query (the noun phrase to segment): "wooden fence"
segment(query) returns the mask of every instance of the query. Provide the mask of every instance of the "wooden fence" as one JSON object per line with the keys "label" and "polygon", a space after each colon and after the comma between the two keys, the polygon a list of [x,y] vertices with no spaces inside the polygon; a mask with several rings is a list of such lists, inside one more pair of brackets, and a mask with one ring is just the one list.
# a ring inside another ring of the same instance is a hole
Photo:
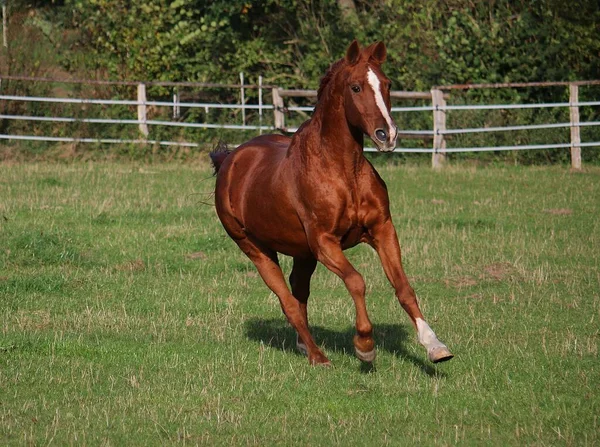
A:
{"label": "wooden fence", "polygon": [[[22,114],[7,114],[0,112],[0,120],[14,121],[19,120],[31,123],[32,129],[29,135],[8,133],[0,134],[0,139],[88,143],[117,143],[189,146],[194,147],[197,143],[182,141],[159,140],[150,138],[152,129],[169,126],[178,127],[256,131],[274,131],[295,132],[295,128],[286,126],[286,116],[295,113],[311,113],[312,105],[299,106],[289,105],[291,98],[306,98],[316,102],[317,90],[291,90],[263,84],[261,77],[256,85],[244,85],[244,76],[240,73],[240,84],[223,85],[215,84],[158,82],[62,81],[21,77],[6,77],[0,78],[0,111],[5,110],[8,102],[34,102],[108,106],[122,106],[135,107],[138,119],[96,118],[81,118],[70,116],[37,116]],[[584,81],[579,82],[458,85],[434,87],[428,92],[391,91],[393,100],[419,100],[432,104],[423,106],[392,107],[392,113],[426,112],[432,114],[432,129],[401,130],[400,139],[416,139],[431,142],[431,148],[397,148],[396,152],[424,152],[432,154],[432,165],[434,169],[443,168],[448,153],[531,149],[570,148],[572,168],[581,170],[581,147],[600,147],[600,141],[581,141],[580,128],[600,125],[599,121],[580,122],[580,107],[600,107],[600,101],[579,102],[579,86],[600,85],[600,81]],[[570,122],[536,124],[490,128],[447,129],[447,114],[451,111],[472,110],[550,108],[568,107],[570,114]],[[448,105],[454,90],[502,88],[548,87],[564,86],[569,88],[569,103]],[[133,99],[100,99],[64,97],[39,97],[7,94],[3,89],[4,81],[71,83],[106,85],[133,86],[137,87],[137,97]],[[463,133],[494,132],[508,132],[518,130],[561,128],[570,128],[570,141],[550,144],[518,145],[514,146],[448,147],[447,137]],[[140,139],[102,138],[92,135],[81,137],[39,135],[35,130],[35,125],[41,121],[120,125],[138,125]],[[239,103],[181,102],[176,93],[170,101],[148,99],[148,86],[169,88],[226,89],[239,90]],[[242,123],[184,122],[178,119],[181,108],[224,109],[241,110]],[[173,120],[148,120],[149,107],[168,107],[173,109]],[[246,110],[258,111],[259,125],[251,125],[246,122]],[[257,89],[258,103],[253,105],[247,102],[246,89]],[[263,114],[272,110],[272,121],[266,118],[267,124],[263,124]],[[265,92],[271,95],[271,103],[263,103]]]}

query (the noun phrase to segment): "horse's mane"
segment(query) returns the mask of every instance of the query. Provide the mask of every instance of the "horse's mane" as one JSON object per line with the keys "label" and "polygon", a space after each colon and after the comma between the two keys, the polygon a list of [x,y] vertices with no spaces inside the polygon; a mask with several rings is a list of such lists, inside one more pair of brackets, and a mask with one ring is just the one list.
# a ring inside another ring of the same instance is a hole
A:
{"label": "horse's mane", "polygon": [[327,71],[321,80],[317,95],[317,102],[321,99],[324,92],[326,88],[329,84],[331,80],[337,73],[337,72],[341,70],[346,63],[345,58],[343,58],[331,64]]}

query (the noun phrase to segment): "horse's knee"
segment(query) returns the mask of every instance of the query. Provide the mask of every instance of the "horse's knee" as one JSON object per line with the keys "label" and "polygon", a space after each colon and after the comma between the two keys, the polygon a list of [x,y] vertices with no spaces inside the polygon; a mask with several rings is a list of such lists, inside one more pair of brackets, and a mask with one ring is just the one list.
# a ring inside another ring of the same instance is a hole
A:
{"label": "horse's knee", "polygon": [[399,301],[402,306],[410,306],[416,304],[417,300],[416,299],[416,295],[414,291],[411,286],[406,285],[402,290],[397,293],[397,297]]}
{"label": "horse's knee", "polygon": [[352,296],[365,296],[366,286],[361,274],[354,270],[348,274],[344,277],[344,281],[347,288]]}

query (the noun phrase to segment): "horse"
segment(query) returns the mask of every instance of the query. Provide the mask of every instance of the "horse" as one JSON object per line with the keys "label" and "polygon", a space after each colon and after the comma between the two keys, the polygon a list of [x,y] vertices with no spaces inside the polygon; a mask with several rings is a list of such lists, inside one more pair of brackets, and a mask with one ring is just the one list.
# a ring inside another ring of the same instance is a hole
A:
{"label": "horse", "polygon": [[[365,282],[342,251],[365,242],[375,249],[402,308],[407,312],[416,330],[418,341],[426,348],[429,360],[435,363],[452,359],[451,351],[437,337],[425,320],[402,266],[401,251],[389,207],[390,201],[385,183],[363,153],[365,134],[369,137],[380,152],[389,152],[395,149],[398,131],[390,112],[390,82],[381,69],[387,55],[385,43],[377,42],[362,49],[356,40],[349,45],[343,58],[332,64],[321,81],[313,114],[292,137],[274,134],[258,136],[233,150],[214,150],[210,154],[216,174],[215,197],[216,212],[226,232],[253,263],[267,286],[279,299],[282,310],[297,334],[296,345],[312,365],[330,365],[330,361],[316,344],[309,330],[307,311],[311,277],[318,261],[341,278],[354,302],[356,313],[356,333],[353,338],[356,356],[363,362],[373,362],[376,356],[373,328],[365,304]],[[293,265],[289,279],[291,291],[288,287],[278,261],[278,253],[292,257]]]}

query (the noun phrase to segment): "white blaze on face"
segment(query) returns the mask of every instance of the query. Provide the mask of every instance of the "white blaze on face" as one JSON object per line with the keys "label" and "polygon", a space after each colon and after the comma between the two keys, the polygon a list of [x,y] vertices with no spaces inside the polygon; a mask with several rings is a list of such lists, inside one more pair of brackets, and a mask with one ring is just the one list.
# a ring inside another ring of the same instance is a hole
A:
{"label": "white blaze on face", "polygon": [[387,108],[381,91],[381,84],[378,77],[373,70],[369,67],[367,75],[367,79],[369,84],[373,90],[375,95],[375,100],[378,107],[388,126],[389,134],[391,141],[395,141],[396,137],[396,126],[395,126]]}

